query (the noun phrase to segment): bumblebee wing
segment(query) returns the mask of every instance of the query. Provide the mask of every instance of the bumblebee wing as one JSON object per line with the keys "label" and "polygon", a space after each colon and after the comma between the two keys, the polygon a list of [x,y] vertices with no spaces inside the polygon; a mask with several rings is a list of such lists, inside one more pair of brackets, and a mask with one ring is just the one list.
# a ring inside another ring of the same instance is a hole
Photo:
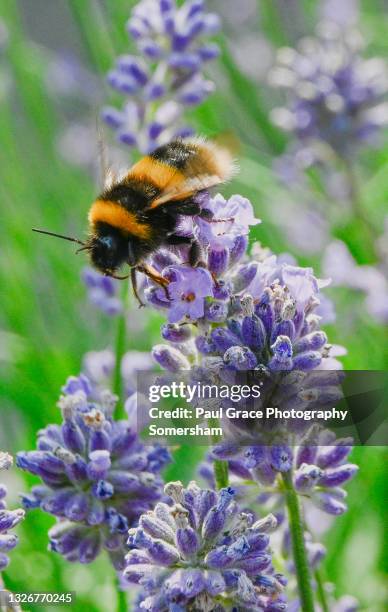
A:
{"label": "bumblebee wing", "polygon": [[205,142],[202,138],[176,141],[159,148],[150,155],[142,160],[134,167],[135,171],[147,169],[149,178],[159,187],[161,193],[149,204],[150,208],[156,208],[169,203],[187,199],[199,191],[213,187],[231,178],[235,172],[235,166],[229,152],[212,143]]}
{"label": "bumblebee wing", "polygon": [[165,204],[172,203],[189,198],[199,191],[211,188],[223,182],[218,175],[197,177],[185,180],[183,184],[172,189],[168,189],[161,194],[157,199],[153,200],[150,206],[153,209]]}

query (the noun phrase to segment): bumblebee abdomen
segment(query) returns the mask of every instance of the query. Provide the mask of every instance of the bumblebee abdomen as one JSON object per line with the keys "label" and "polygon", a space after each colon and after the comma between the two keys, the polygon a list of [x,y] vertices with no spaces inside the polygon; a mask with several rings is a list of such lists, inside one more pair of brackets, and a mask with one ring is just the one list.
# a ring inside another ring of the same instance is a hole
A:
{"label": "bumblebee abdomen", "polygon": [[162,192],[167,186],[176,189],[185,182],[185,173],[174,165],[170,164],[168,159],[164,160],[158,159],[152,154],[141,159],[130,171],[127,177],[128,181],[136,180],[140,183],[144,184],[151,183],[157,191]]}
{"label": "bumblebee abdomen", "polygon": [[182,141],[174,141],[174,142],[161,146],[149,155],[151,159],[182,171],[183,173],[187,164],[188,159],[194,155],[195,151],[191,145]]}
{"label": "bumblebee abdomen", "polygon": [[234,173],[233,161],[229,153],[212,143],[208,143],[198,138],[185,141],[177,140],[160,147],[134,165],[126,177],[128,181],[136,180],[140,183],[152,183],[161,193],[153,199],[151,206],[152,208],[168,202],[184,200],[201,190],[206,189],[228,180]]}

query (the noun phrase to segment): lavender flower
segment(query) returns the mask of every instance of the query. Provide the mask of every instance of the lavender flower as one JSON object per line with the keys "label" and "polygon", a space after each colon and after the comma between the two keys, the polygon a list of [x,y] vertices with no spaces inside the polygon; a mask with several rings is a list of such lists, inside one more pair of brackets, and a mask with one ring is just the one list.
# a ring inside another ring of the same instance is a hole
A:
{"label": "lavender flower", "polygon": [[152,263],[170,282],[167,295],[163,290],[150,283],[145,295],[150,304],[160,309],[168,309],[169,323],[178,323],[184,321],[194,322],[201,319],[210,322],[224,322],[229,312],[229,303],[234,289],[231,276],[231,270],[237,271],[237,263],[244,257],[248,243],[249,227],[260,222],[254,216],[251,203],[245,198],[235,195],[226,201],[220,194],[211,199],[208,193],[201,193],[203,216],[195,218],[190,227],[182,226],[182,231],[196,239],[202,250],[202,266],[192,270],[184,262],[188,256],[184,248],[175,254],[168,251],[158,252]]}
{"label": "lavender flower", "polygon": [[[359,467],[349,462],[348,457],[354,445],[351,438],[336,438],[335,434],[327,430],[322,430],[314,424],[301,441],[301,445],[294,448],[283,446],[266,446],[262,444],[243,446],[226,441],[215,446],[209,458],[228,460],[230,472],[236,477],[235,487],[241,479],[255,481],[266,488],[266,494],[259,494],[258,500],[262,505],[267,504],[268,508],[277,515],[284,509],[283,487],[279,477],[282,472],[291,471],[295,489],[305,504],[309,502],[322,511],[335,516],[343,514],[347,510],[346,499],[347,493],[342,487],[354,477]],[[212,474],[208,464],[201,466],[201,474],[210,479]],[[253,431],[252,440],[263,440],[263,429],[256,434]]]}
{"label": "lavender flower", "polygon": [[[7,494],[7,490],[5,486],[0,483],[0,573],[9,565],[9,558],[7,553],[13,549],[18,544],[18,538],[14,533],[10,533],[10,530],[20,523],[24,518],[25,513],[23,509],[9,510],[8,511],[5,499]],[[0,452],[0,470],[10,468],[12,464],[12,457],[8,453]]]}
{"label": "lavender flower", "polygon": [[91,303],[106,314],[112,316],[118,315],[122,312],[123,306],[119,297],[117,297],[119,285],[117,281],[107,276],[102,275],[96,271],[90,268],[85,268],[83,272],[83,280],[88,290],[88,296]]}
{"label": "lavender flower", "polygon": [[[211,293],[208,275],[203,285],[204,307],[197,311],[197,320],[187,319],[188,311],[182,307],[178,314],[183,322],[196,322],[196,327],[164,325],[162,335],[170,343],[154,346],[153,357],[163,368],[171,372],[191,369],[192,379],[215,383],[236,383],[240,375],[252,370],[261,387],[260,399],[255,400],[255,408],[264,410],[269,406],[279,407],[283,410],[303,410],[331,407],[341,399],[341,373],[334,371],[342,366],[335,358],[343,349],[329,346],[327,336],[320,328],[320,317],[315,313],[320,305],[321,290],[329,283],[316,278],[310,268],[302,268],[278,261],[276,257],[259,247],[253,248],[253,258],[250,262],[245,255],[249,225],[256,222],[249,201],[235,196],[225,203],[219,196],[203,204],[211,215],[195,221],[193,231],[202,245],[205,265],[212,271],[213,288]],[[225,441],[213,451],[216,459],[230,459],[247,452],[245,465],[236,467],[238,472],[255,469],[250,478],[266,485],[274,485],[279,473],[296,469],[298,490],[305,495],[319,490],[313,501],[335,515],[345,509],[343,502],[337,503],[326,487],[337,488],[340,484],[328,484],[321,464],[303,462],[313,464],[315,476],[308,474],[310,485],[303,489],[302,462],[298,463],[294,445],[317,447],[323,444],[315,434],[314,444],[308,439],[315,430],[302,418],[294,424],[287,419],[249,421],[242,419],[223,423]],[[151,287],[149,295],[158,297],[158,307],[166,307],[175,324],[180,318],[175,317],[175,294],[166,296],[162,290]],[[165,277],[187,269],[180,263],[160,270]],[[243,215],[239,216],[236,209],[227,217],[232,209],[231,202],[243,205]],[[192,290],[193,283],[180,285],[180,296]],[[345,468],[344,481],[352,476],[356,467]],[[220,218],[220,211],[224,211],[225,219]],[[166,255],[162,263],[170,263]],[[153,264],[161,264],[158,256]],[[184,328],[184,337],[178,330]],[[201,275],[207,271],[201,268]]]}
{"label": "lavender flower", "polygon": [[[288,518],[285,508],[284,488],[280,477],[283,470],[291,470],[294,489],[300,496],[307,528],[313,530],[304,532],[304,543],[310,570],[316,570],[326,555],[326,548],[313,537],[317,524],[316,514],[322,511],[332,516],[340,515],[346,511],[346,492],[343,487],[357,472],[358,467],[348,462],[348,456],[352,449],[352,441],[348,439],[336,439],[334,433],[327,431],[319,432],[317,426],[312,426],[314,431],[310,432],[310,446],[306,435],[305,444],[294,449],[271,446],[266,447],[260,446],[245,448],[232,443],[226,443],[216,446],[208,459],[227,459],[232,482],[242,502],[248,503],[250,508],[261,513],[270,512],[276,517],[282,537],[282,555],[286,562],[285,569],[290,576],[295,575],[295,566],[291,551],[291,539]],[[209,461],[200,467],[200,474],[214,487],[214,471]],[[289,608],[295,612],[302,610],[298,598],[289,603]],[[319,522],[320,529],[325,522],[320,515]],[[258,482],[259,488],[251,487],[254,481]],[[290,598],[293,588],[288,593]],[[353,606],[355,600],[350,598]],[[339,602],[338,610],[342,609]],[[333,603],[333,610],[337,609]]]}
{"label": "lavender flower", "polygon": [[[344,28],[344,17],[339,10],[334,11],[334,3],[328,3],[326,8],[331,20],[319,24],[316,37],[302,40],[296,50],[287,48],[279,50],[277,63],[271,74],[272,85],[285,88],[288,94],[287,107],[274,109],[272,117],[276,124],[292,133],[295,138],[287,152],[275,162],[284,182],[293,183],[298,200],[308,198],[309,209],[314,208],[313,231],[317,240],[310,240],[319,249],[326,247],[325,274],[330,269],[337,284],[353,287],[366,293],[366,307],[369,314],[379,322],[387,322],[388,277],[384,265],[384,255],[377,266],[357,266],[342,243],[328,244],[327,224],[324,216],[327,206],[323,206],[318,197],[312,204],[308,193],[309,185],[302,171],[319,162],[319,171],[329,199],[335,198],[339,202],[347,201],[349,209],[357,216],[357,188],[353,174],[353,158],[356,151],[368,144],[376,145],[383,128],[388,122],[388,72],[385,61],[377,58],[364,59],[361,54],[363,43],[360,33],[350,27],[355,11],[353,4],[346,2],[345,13],[353,13]],[[305,249],[301,228],[307,229],[309,214],[298,218],[298,224],[294,224],[283,215],[282,223],[290,238],[299,247]],[[374,250],[373,229],[364,219],[365,231],[371,240],[370,248]],[[344,283],[338,283],[338,276],[343,277]],[[379,241],[384,242],[386,236],[382,235]],[[377,245],[376,258],[380,255]],[[338,256],[344,264],[339,263]],[[279,216],[278,205],[276,211]]]}
{"label": "lavender flower", "polygon": [[219,30],[220,22],[217,15],[204,12],[204,0],[187,0],[178,8],[173,0],[142,0],[135,5],[127,25],[128,32],[137,45],[139,55],[123,55],[118,58],[115,67],[108,75],[108,82],[115,90],[129,97],[122,110],[107,106],[103,111],[103,118],[117,133],[119,141],[146,153],[178,137],[192,135],[192,130],[184,124],[178,125],[186,108],[200,105],[214,89],[214,84],[205,78],[202,73],[204,65],[218,56],[219,50],[217,44],[205,40]]}
{"label": "lavender flower", "polygon": [[[325,332],[320,329],[321,292],[329,283],[315,277],[312,269],[291,265],[285,257],[278,258],[259,245],[253,245],[250,259],[247,255],[249,227],[256,223],[250,203],[237,195],[227,202],[217,195],[213,200],[204,198],[201,218],[193,220],[192,231],[200,243],[203,253],[202,272],[211,272],[213,287],[204,291],[204,306],[194,322],[185,311],[180,312],[182,326],[177,325],[178,321],[163,326],[162,334],[167,343],[154,347],[153,357],[165,369],[171,372],[189,369],[191,378],[213,384],[239,382],[239,376],[249,375],[261,384],[261,397],[255,400],[254,409],[264,409],[271,405],[286,410],[304,410],[331,407],[341,399],[341,365],[335,357],[343,353],[344,349],[330,346]],[[331,432],[323,431],[321,425],[300,419],[294,423],[289,419],[232,420],[223,422],[224,440],[212,449],[213,460],[228,460],[230,472],[240,479],[254,481],[268,489],[262,501],[270,503],[279,517],[284,517],[284,500],[281,474],[291,471],[294,487],[301,498],[317,506],[329,514],[338,515],[346,511],[344,484],[357,472],[357,467],[346,461],[352,447],[351,440],[336,440]],[[167,279],[170,271],[184,270],[185,252],[156,255],[153,263]],[[148,295],[150,303],[166,309],[169,317],[174,307],[174,295],[167,295],[157,287],[150,287]],[[191,285],[181,285],[181,292],[190,291]]]}
{"label": "lavender flower", "polygon": [[23,497],[24,506],[29,509],[37,507],[59,518],[58,522],[49,532],[51,549],[63,555],[69,562],[91,563],[103,548],[107,551],[115,568],[119,569],[123,567],[126,534],[129,526],[133,525],[141,514],[149,510],[161,498],[161,484],[160,471],[169,459],[168,452],[159,446],[143,446],[130,422],[125,420],[116,421],[111,417],[117,400],[107,389],[95,395],[93,387],[85,375],[70,377],[64,387],[59,403],[63,418],[62,425],[50,425],[39,432],[37,450],[17,453],[17,466],[42,478],[43,485],[33,486],[31,493]]}
{"label": "lavender flower", "polygon": [[[210,216],[207,221],[202,218],[194,221],[193,231],[203,248],[203,267],[192,271],[174,255],[157,256],[153,263],[171,283],[172,291],[167,297],[163,290],[151,285],[147,292],[148,301],[159,308],[167,309],[170,323],[198,322],[195,340],[197,351],[197,364],[200,360],[206,368],[216,369],[222,378],[230,379],[230,372],[260,368],[265,368],[271,373],[298,370],[306,373],[316,369],[335,369],[341,366],[334,358],[335,352],[327,343],[326,334],[320,330],[320,317],[315,313],[320,305],[320,292],[329,282],[316,279],[311,268],[302,268],[284,263],[260,247],[256,247],[251,262],[246,257],[249,226],[256,223],[249,200],[234,195],[227,203],[217,196],[204,204]],[[168,335],[168,329],[164,328],[163,335],[173,343],[178,342],[184,347],[181,336]],[[185,330],[185,338],[189,344],[194,332],[192,328],[190,338]],[[239,205],[243,206],[243,213],[240,217],[236,211]],[[225,219],[218,218],[219,209],[224,211]],[[163,354],[167,360],[169,352],[168,345]],[[193,301],[196,308],[192,312]]]}
{"label": "lavender flower", "polygon": [[169,323],[176,323],[185,318],[195,321],[204,316],[205,303],[204,298],[213,295],[213,282],[210,273],[202,268],[193,269],[188,267],[170,267],[167,276],[170,281],[168,290],[170,303],[169,318]]}
{"label": "lavender flower", "polygon": [[170,496],[171,506],[159,502],[153,511],[140,517],[138,528],[130,530],[129,544],[132,549],[126,558],[127,564],[123,575],[129,583],[140,585],[144,591],[138,602],[138,610],[158,611],[211,610],[223,611],[240,610],[274,611],[287,609],[281,593],[284,580],[282,576],[275,574],[272,566],[268,535],[276,526],[276,519],[270,515],[256,522],[252,513],[240,512],[232,489],[225,488],[218,492],[202,489],[193,481],[186,490],[180,482],[166,484],[165,493]]}
{"label": "lavender flower", "polygon": [[360,54],[362,42],[359,32],[342,29],[340,25],[333,22],[322,22],[318,27],[316,37],[301,40],[297,49],[285,48],[279,50],[277,64],[271,74],[271,83],[276,86],[285,88],[289,96],[287,107],[274,109],[272,116],[275,123],[294,134],[301,144],[312,147],[315,157],[326,155],[324,144],[344,159],[354,155],[354,150],[366,143],[374,142],[382,126],[388,123],[388,106],[383,100],[388,90],[388,75],[384,61],[378,58],[364,59]]}

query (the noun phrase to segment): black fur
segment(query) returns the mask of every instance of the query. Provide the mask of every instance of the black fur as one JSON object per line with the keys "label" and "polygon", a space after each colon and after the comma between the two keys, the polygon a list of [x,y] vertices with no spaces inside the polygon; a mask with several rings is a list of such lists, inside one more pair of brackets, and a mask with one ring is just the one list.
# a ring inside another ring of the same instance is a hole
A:
{"label": "black fur", "polygon": [[114,270],[121,266],[128,258],[128,240],[124,237],[120,231],[106,223],[98,223],[96,227],[96,234],[89,240],[90,250],[90,256],[92,264],[98,269],[104,272],[107,270]]}
{"label": "black fur", "polygon": [[158,161],[160,161],[170,166],[181,170],[184,169],[189,158],[193,156],[195,152],[193,148],[188,144],[178,140],[160,147],[153,152],[150,157]]}

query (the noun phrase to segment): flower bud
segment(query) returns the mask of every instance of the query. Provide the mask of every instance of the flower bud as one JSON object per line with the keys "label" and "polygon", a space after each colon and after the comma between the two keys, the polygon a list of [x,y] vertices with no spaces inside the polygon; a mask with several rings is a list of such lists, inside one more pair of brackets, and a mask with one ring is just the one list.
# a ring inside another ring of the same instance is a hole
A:
{"label": "flower bud", "polygon": [[229,253],[228,249],[224,248],[217,249],[213,248],[210,248],[208,254],[208,267],[209,271],[217,277],[222,275],[226,270],[228,266],[229,262]]}
{"label": "flower bud", "polygon": [[217,350],[223,353],[228,349],[233,346],[241,344],[239,338],[227,329],[219,327],[215,329],[211,332],[211,341],[215,346]]}
{"label": "flower bud", "polygon": [[244,317],[242,324],[242,339],[244,343],[252,349],[258,352],[262,350],[265,345],[266,341],[266,332],[263,323],[256,315]]}
{"label": "flower bud", "polygon": [[257,363],[257,359],[255,355],[248,347],[244,346],[232,346],[225,352],[224,357],[224,362],[229,366],[237,370],[244,371],[248,370],[252,370],[256,367]]}
{"label": "flower bud", "polygon": [[177,372],[180,370],[186,370],[190,368],[190,364],[186,357],[177,349],[168,345],[159,344],[153,347],[152,354],[153,357],[159,365],[168,371],[173,372]]}
{"label": "flower bud", "polygon": [[316,368],[321,364],[322,360],[322,356],[319,352],[315,351],[308,351],[306,352],[300,353],[294,356],[293,363],[296,370],[308,371],[312,370]]}
{"label": "flower bud", "polygon": [[300,353],[306,351],[318,351],[324,347],[327,342],[327,335],[322,331],[317,331],[309,334],[303,337],[294,344],[294,349],[295,353]]}
{"label": "flower bud", "polygon": [[319,485],[323,487],[337,487],[342,485],[349,480],[356,474],[359,469],[357,465],[353,464],[346,464],[333,468],[327,468],[323,473],[319,481]]}
{"label": "flower bud", "polygon": [[227,303],[218,301],[205,302],[205,308],[204,315],[207,320],[211,322],[223,322],[227,318],[228,312],[228,307]]}
{"label": "flower bud", "polygon": [[192,330],[190,325],[180,325],[167,323],[162,326],[161,330],[161,334],[164,340],[177,343],[184,342],[190,339],[192,335]]}

